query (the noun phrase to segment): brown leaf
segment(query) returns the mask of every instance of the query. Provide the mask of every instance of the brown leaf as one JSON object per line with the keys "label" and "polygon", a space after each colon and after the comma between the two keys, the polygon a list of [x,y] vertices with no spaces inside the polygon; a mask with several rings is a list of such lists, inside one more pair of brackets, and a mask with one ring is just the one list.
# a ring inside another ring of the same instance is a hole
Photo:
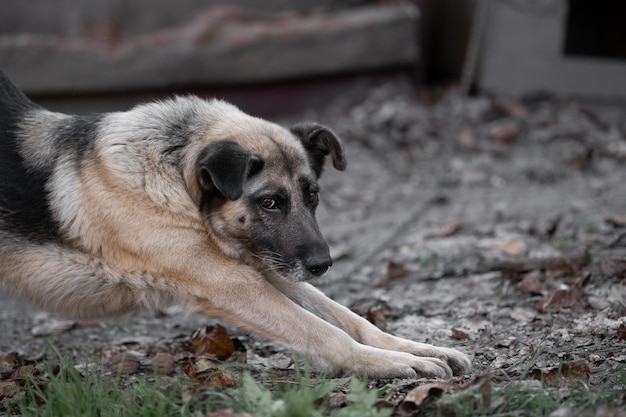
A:
{"label": "brown leaf", "polygon": [[453,220],[432,230],[428,233],[427,237],[445,237],[450,236],[461,230],[464,226],[463,222],[459,220]]}
{"label": "brown leaf", "polygon": [[458,132],[457,138],[457,142],[462,148],[466,149],[471,150],[476,148],[476,141],[471,131],[467,129],[463,129]]}
{"label": "brown leaf", "polygon": [[582,289],[578,287],[573,287],[570,289],[557,289],[552,291],[548,294],[540,299],[536,307],[539,312],[555,311],[559,311],[565,308],[571,308],[577,311],[583,310],[580,301],[583,295]]}
{"label": "brown leaf", "polygon": [[232,387],[236,386],[236,382],[232,374],[228,372],[221,370],[217,370],[211,374],[205,381],[205,382],[220,388]]}
{"label": "brown leaf", "polygon": [[389,281],[403,277],[409,274],[409,272],[403,265],[392,260],[389,260],[387,264],[387,269],[386,273],[382,276],[376,284],[379,287],[383,287],[389,283]]}
{"label": "brown leaf", "polygon": [[490,140],[497,145],[507,145],[511,143],[519,136],[520,130],[518,123],[513,121],[508,121],[497,125],[492,128],[489,133]]}
{"label": "brown leaf", "polygon": [[626,278],[626,259],[606,258],[608,259],[602,259],[598,262],[594,262],[593,266],[594,268],[594,272],[596,272],[607,277],[614,277],[620,279]]}
{"label": "brown leaf", "polygon": [[618,328],[617,331],[617,335],[620,340],[626,340],[626,324],[625,326],[622,322]]}
{"label": "brown leaf", "polygon": [[201,383],[215,385],[221,388],[228,387],[232,387],[236,385],[235,381],[231,373],[218,367],[217,363],[214,362],[207,358],[198,358],[196,359],[183,362],[182,366],[183,370],[189,378]]}
{"label": "brown leaf", "polygon": [[612,217],[605,219],[605,222],[610,225],[616,228],[621,228],[626,227],[626,215],[623,215],[619,216]]}
{"label": "brown leaf", "polygon": [[495,110],[501,113],[506,116],[509,116],[521,119],[526,119],[529,115],[529,110],[525,105],[518,101],[510,99],[505,99],[496,99],[494,102],[494,106]]}
{"label": "brown leaf", "polygon": [[138,373],[141,366],[140,361],[138,357],[130,353],[124,352],[116,353],[111,359],[113,366],[112,370],[116,374],[132,375]]}
{"label": "brown leaf", "polygon": [[536,294],[541,295],[545,294],[548,290],[553,279],[551,279],[539,270],[536,270],[522,275],[523,278],[516,288],[516,291],[524,293]]}
{"label": "brown leaf", "polygon": [[592,161],[593,153],[593,149],[588,149],[580,153],[576,154],[565,161],[567,167],[573,169],[586,169],[590,167]]}
{"label": "brown leaf", "polygon": [[18,368],[12,373],[9,379],[10,381],[14,381],[18,382],[21,386],[25,381],[27,375],[35,376],[39,374],[39,370],[33,365],[26,365]]}
{"label": "brown leaf", "polygon": [[464,331],[458,329],[454,329],[454,327],[451,331],[452,334],[451,337],[456,340],[466,340],[470,339],[470,337],[468,333]]}
{"label": "brown leaf", "polygon": [[428,409],[432,407],[433,403],[439,399],[444,392],[451,392],[451,386],[447,384],[439,382],[432,382],[417,387],[408,392],[404,399],[398,406],[398,411],[401,416],[411,416]]}
{"label": "brown leaf", "polygon": [[6,399],[9,398],[13,398],[19,391],[18,387],[15,381],[0,381],[0,400]]}
{"label": "brown leaf", "polygon": [[381,330],[385,330],[387,326],[386,317],[385,311],[381,305],[375,305],[368,309],[365,317],[369,322],[373,324]]}
{"label": "brown leaf", "polygon": [[345,392],[337,391],[329,394],[328,401],[328,409],[333,410],[345,407],[348,403]]}
{"label": "brown leaf", "polygon": [[575,361],[563,363],[560,367],[550,367],[541,369],[535,368],[529,372],[529,376],[535,379],[542,380],[548,385],[564,387],[570,385],[574,382],[582,382],[586,384],[589,382],[590,370],[585,360],[580,359]]}
{"label": "brown leaf", "polygon": [[9,371],[15,367],[17,363],[17,353],[15,352],[1,352],[0,350],[0,371]]}
{"label": "brown leaf", "polygon": [[511,318],[512,318],[517,321],[529,323],[535,320],[536,316],[535,312],[532,311],[524,308],[518,307],[514,307],[511,313]]}
{"label": "brown leaf", "polygon": [[487,248],[492,248],[499,249],[506,254],[510,256],[518,256],[522,255],[526,253],[526,244],[519,239],[509,239],[494,243],[490,243],[483,245]]}
{"label": "brown leaf", "polygon": [[207,354],[212,355],[221,360],[226,360],[234,353],[235,349],[234,344],[225,328],[219,324],[214,326],[206,326],[196,331],[192,336],[191,346],[193,351],[196,355],[203,355]]}
{"label": "brown leaf", "polygon": [[153,362],[153,368],[155,372],[159,375],[168,375],[174,372],[176,363],[174,357],[168,353],[160,352],[155,355]]}

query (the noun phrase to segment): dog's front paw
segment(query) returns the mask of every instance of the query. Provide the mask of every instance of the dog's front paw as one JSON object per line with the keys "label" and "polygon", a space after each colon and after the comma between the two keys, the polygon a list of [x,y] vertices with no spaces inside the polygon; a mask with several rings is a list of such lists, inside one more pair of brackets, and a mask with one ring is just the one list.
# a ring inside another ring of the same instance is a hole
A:
{"label": "dog's front paw", "polygon": [[424,357],[437,358],[447,363],[454,375],[458,375],[465,374],[471,371],[471,360],[468,355],[455,349],[434,346],[429,344],[419,343],[404,339],[394,337],[393,343],[387,348],[403,352],[407,352],[419,357]]}
{"label": "dog's front paw", "polygon": [[468,355],[458,350],[449,348],[435,347],[442,356],[436,356],[445,361],[446,361],[452,370],[454,375],[460,375],[465,374],[470,372],[472,367],[471,360]]}
{"label": "dog's front paw", "polygon": [[445,361],[434,357],[419,357],[410,353],[386,350],[367,346],[354,357],[355,361],[349,366],[347,370],[358,375],[364,373],[373,378],[415,378],[419,377],[440,378],[450,378],[453,374],[452,370]]}

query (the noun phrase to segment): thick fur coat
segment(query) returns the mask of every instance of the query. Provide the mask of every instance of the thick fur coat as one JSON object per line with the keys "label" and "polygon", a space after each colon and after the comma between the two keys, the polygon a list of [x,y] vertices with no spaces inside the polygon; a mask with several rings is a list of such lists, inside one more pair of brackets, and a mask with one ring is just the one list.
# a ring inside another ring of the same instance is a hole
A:
{"label": "thick fur coat", "polygon": [[78,116],[54,113],[35,105],[0,72],[0,286],[47,310],[76,318],[98,318],[182,301],[203,314],[243,326],[305,354],[320,368],[359,372],[381,377],[404,377],[420,375],[447,376],[470,369],[470,361],[462,352],[401,339],[383,332],[323,294],[305,281],[323,274],[333,264],[314,217],[319,195],[318,179],[327,155],[336,169],[343,170],[347,164],[341,142],[328,128],[311,122],[288,129],[248,115],[224,101],[185,97],[140,105],[126,112]]}

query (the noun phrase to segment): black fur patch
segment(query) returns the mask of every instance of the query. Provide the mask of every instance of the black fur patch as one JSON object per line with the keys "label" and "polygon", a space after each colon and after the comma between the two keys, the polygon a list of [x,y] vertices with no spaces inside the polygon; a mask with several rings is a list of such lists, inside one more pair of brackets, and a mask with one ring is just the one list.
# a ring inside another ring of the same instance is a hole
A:
{"label": "black fur patch", "polygon": [[17,125],[27,112],[35,110],[39,107],[32,103],[0,70],[0,224],[3,230],[38,240],[54,238],[56,234],[56,227],[53,223],[48,207],[45,186],[49,174],[41,172],[32,172],[26,169],[24,162],[18,152],[17,141]]}
{"label": "black fur patch", "polygon": [[[46,186],[51,174],[52,166],[39,170],[28,167],[19,151],[19,140],[18,125],[27,113],[34,114],[41,108],[33,103],[0,71],[0,224],[3,231],[23,236],[35,241],[46,241],[58,239],[58,227],[52,217]],[[100,116],[89,116],[67,119],[64,124],[52,129],[51,136],[57,139],[55,160],[62,155],[73,155],[78,160],[80,154],[93,146],[97,131],[97,121]]]}
{"label": "black fur patch", "polygon": [[79,156],[94,149],[95,142],[97,138],[98,128],[99,121],[104,117],[100,114],[94,114],[85,116],[73,116],[72,119],[66,121],[55,129],[53,134],[56,140],[57,146],[56,145],[57,157],[69,153]]}
{"label": "black fur patch", "polygon": [[261,170],[263,166],[263,161],[257,156],[253,154],[236,143],[228,140],[208,144],[199,155],[197,163],[197,171],[201,185],[206,191],[211,192],[214,188],[218,190],[224,198],[231,200],[235,200],[241,197],[243,190],[244,181]]}

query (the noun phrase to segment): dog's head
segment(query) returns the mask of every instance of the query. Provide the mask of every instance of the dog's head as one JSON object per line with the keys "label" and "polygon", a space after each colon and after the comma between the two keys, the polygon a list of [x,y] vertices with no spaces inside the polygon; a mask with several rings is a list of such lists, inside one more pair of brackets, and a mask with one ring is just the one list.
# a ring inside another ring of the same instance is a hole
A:
{"label": "dog's head", "polygon": [[339,170],[345,169],[346,162],[341,142],[329,128],[313,123],[299,124],[288,130],[268,122],[252,118],[245,118],[237,124],[221,128],[199,152],[196,161],[196,175],[200,191],[199,205],[204,219],[215,234],[227,242],[228,248],[237,248],[235,255],[258,268],[275,271],[293,280],[300,281],[323,275],[332,264],[328,247],[320,232],[315,218],[320,192],[318,182],[326,157],[330,156],[334,167]]}

